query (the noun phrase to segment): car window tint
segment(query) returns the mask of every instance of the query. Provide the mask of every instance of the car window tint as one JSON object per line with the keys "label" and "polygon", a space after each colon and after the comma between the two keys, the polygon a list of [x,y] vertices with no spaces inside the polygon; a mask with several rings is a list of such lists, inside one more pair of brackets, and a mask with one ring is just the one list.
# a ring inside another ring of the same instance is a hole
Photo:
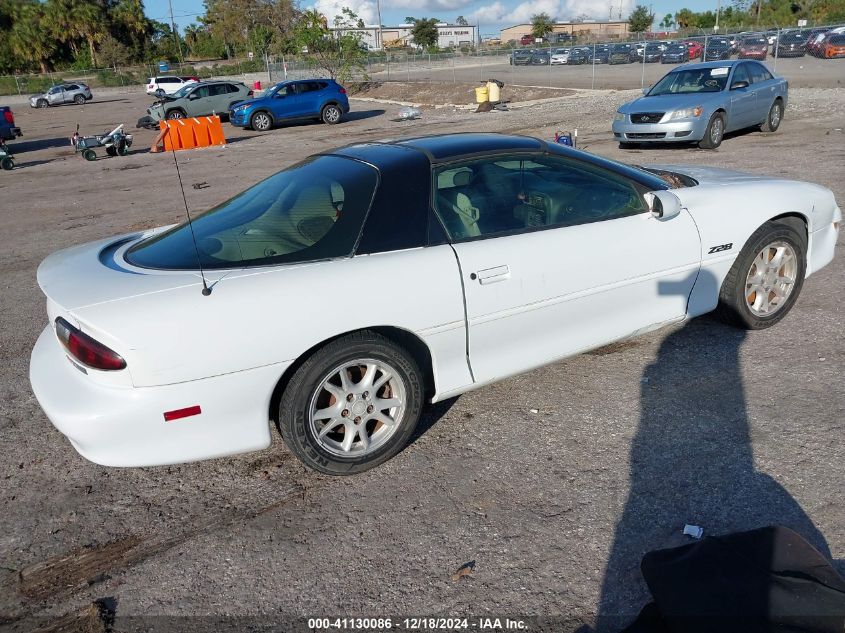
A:
{"label": "car window tint", "polygon": [[163,78],[159,78],[158,83],[166,83],[170,84],[177,83],[181,83],[181,80],[177,78],[173,77],[161,77]]}
{"label": "car window tint", "polygon": [[205,98],[209,96],[210,92],[210,86],[200,86],[192,91],[191,95],[194,99],[199,98]]}
{"label": "car window tint", "polygon": [[749,75],[747,71],[749,65],[745,63],[736,66],[731,82],[732,85],[740,81],[744,81],[750,84],[751,80]]}
{"label": "car window tint", "polygon": [[546,227],[559,227],[614,219],[644,212],[648,209],[636,186],[625,177],[608,170],[575,159],[545,155],[528,157],[518,156],[487,158],[439,167],[434,173],[434,207],[453,240],[539,229]]}
{"label": "car window tint", "polygon": [[207,87],[209,92],[209,96],[216,96],[228,94],[227,85],[223,84],[214,84]]}
{"label": "car window tint", "polygon": [[284,97],[290,95],[288,94],[293,94],[292,89],[293,91],[293,85],[287,85],[278,89],[274,96],[280,97]]}
{"label": "car window tint", "polygon": [[[196,218],[192,224],[203,267],[211,269],[289,263],[350,256],[357,241],[377,184],[377,171],[372,167],[351,159],[333,156],[319,156],[276,174]],[[183,224],[131,248],[126,259],[137,266],[167,269],[197,269],[197,255],[188,224]]]}
{"label": "car window tint", "polygon": [[750,73],[753,83],[758,83],[772,79],[773,77],[769,71],[761,64],[751,64],[750,69]]}
{"label": "car window tint", "polygon": [[237,86],[233,84],[224,84],[227,93],[235,93],[239,92],[238,86]]}
{"label": "car window tint", "polygon": [[64,88],[69,91],[76,90],[80,89],[79,88],[79,86],[71,84],[70,85],[66,85]]}

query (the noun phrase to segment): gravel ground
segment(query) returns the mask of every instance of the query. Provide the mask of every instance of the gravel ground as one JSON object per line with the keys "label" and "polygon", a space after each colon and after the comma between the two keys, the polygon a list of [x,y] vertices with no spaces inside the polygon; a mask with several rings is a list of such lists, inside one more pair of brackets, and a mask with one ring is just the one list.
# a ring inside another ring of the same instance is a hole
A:
{"label": "gravel ground", "polygon": [[[544,616],[531,630],[571,631],[582,625],[610,630],[635,615],[648,597],[637,566],[644,551],[684,542],[679,533],[686,522],[701,525],[709,535],[780,522],[799,530],[845,568],[845,513],[839,500],[845,485],[845,452],[841,439],[845,423],[842,237],[835,262],[809,279],[791,316],[771,330],[744,334],[704,318],[549,366],[437,405],[426,413],[417,439],[389,464],[350,479],[330,479],[304,470],[278,439],[264,452],[168,468],[108,469],[84,461],[46,420],[31,393],[27,378],[29,352],[46,319],[43,299],[34,280],[38,261],[56,249],[145,226],[159,225],[183,218],[171,157],[146,153],[154,133],[139,130],[132,156],[86,163],[66,145],[77,121],[88,134],[139,118],[147,99],[129,94],[74,107],[16,112],[26,138],[13,144],[20,169],[0,174],[3,215],[0,290],[5,327],[0,335],[0,477],[0,625],[13,631],[66,624],[65,616],[100,625],[103,610],[116,614],[116,630],[208,627],[212,617],[227,617],[234,630],[276,624],[293,631],[295,616]],[[179,154],[191,210],[200,211],[308,154],[358,140],[458,131],[514,131],[550,139],[556,129],[578,129],[582,149],[635,163],[697,163],[810,180],[829,187],[845,203],[845,89],[795,89],[780,132],[734,134],[716,152],[680,147],[620,151],[607,131],[613,110],[637,91],[580,92],[560,101],[504,112],[427,111],[420,121],[394,123],[395,107],[354,101],[350,120],[337,128],[307,123],[259,134],[228,127],[228,146]],[[450,575],[471,560],[475,571],[456,582]]]}

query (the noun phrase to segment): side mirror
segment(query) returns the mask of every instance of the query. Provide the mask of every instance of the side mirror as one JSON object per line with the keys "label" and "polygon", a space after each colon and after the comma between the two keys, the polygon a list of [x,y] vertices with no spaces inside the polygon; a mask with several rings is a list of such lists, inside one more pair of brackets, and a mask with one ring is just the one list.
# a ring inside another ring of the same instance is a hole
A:
{"label": "side mirror", "polygon": [[193,92],[188,95],[188,99],[191,100],[195,100],[200,98],[200,96],[197,92]]}
{"label": "side mirror", "polygon": [[164,89],[160,88],[158,88],[154,93],[156,96],[161,97],[165,96],[165,92]]}
{"label": "side mirror", "polygon": [[735,90],[739,89],[746,88],[750,85],[747,81],[740,80],[740,81],[733,82],[731,85],[731,90]]}
{"label": "side mirror", "polygon": [[644,194],[646,201],[653,216],[661,221],[670,219],[680,214],[682,208],[679,198],[674,194],[666,190],[658,190]]}

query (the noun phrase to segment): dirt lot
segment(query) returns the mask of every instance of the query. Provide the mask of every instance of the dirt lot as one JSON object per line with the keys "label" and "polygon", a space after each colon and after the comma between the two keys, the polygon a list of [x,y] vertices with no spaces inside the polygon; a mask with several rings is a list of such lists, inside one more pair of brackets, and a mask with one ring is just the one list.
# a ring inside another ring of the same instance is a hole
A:
{"label": "dirt lot", "polygon": [[[475,104],[475,90],[479,83],[437,83],[415,82],[392,82],[370,82],[351,86],[350,92],[353,96],[411,103],[432,106],[443,104]],[[502,98],[510,102],[522,102],[543,99],[563,97],[572,95],[573,91],[561,88],[550,88],[519,86],[509,86],[506,93]]]}
{"label": "dirt lot", "polygon": [[[102,626],[101,614],[116,615],[115,630],[213,629],[211,618],[226,618],[233,631],[277,625],[279,630],[302,630],[288,618],[322,616],[544,616],[531,630],[570,632],[583,624],[609,630],[636,614],[647,598],[637,564],[646,550],[682,543],[683,523],[699,524],[710,534],[780,523],[795,527],[845,567],[845,514],[840,498],[845,486],[845,415],[843,315],[845,260],[841,237],[836,261],[808,281],[793,313],[774,329],[745,335],[705,318],[550,366],[435,406],[426,414],[417,440],[388,464],[351,479],[329,479],[304,470],[279,441],[261,453],[167,468],[107,469],[84,461],[46,420],[28,388],[28,355],[47,317],[35,278],[36,266],[51,251],[140,227],[171,223],[184,217],[171,156],[147,153],[153,132],[138,131],[132,155],[89,163],[74,155],[67,142],[77,122],[87,134],[137,120],[147,100],[140,96],[116,96],[79,107],[16,111],[26,139],[14,143],[19,169],[0,173],[1,214],[0,291],[4,324],[0,341],[0,626],[27,631],[81,610],[88,625]],[[841,207],[845,201],[845,89],[796,89],[780,132],[733,134],[717,152],[675,147],[621,152],[607,132],[614,108],[637,92],[580,92],[560,101],[509,112],[428,111],[418,122],[393,122],[396,107],[354,101],[350,120],[336,127],[305,123],[261,134],[226,127],[228,146],[179,154],[189,205],[198,212],[309,154],[351,141],[456,131],[514,131],[550,139],[556,129],[578,128],[582,148],[635,163],[698,163],[811,180],[833,189]],[[450,575],[469,560],[476,563],[471,575],[454,583]]]}

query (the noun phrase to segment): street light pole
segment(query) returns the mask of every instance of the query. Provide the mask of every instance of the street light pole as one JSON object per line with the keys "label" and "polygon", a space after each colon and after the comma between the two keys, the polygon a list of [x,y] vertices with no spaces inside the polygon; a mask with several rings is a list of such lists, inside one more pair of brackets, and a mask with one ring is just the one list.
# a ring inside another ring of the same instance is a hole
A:
{"label": "street light pole", "polygon": [[184,59],[182,53],[181,45],[174,21],[173,11],[172,4],[172,0],[168,0],[171,25],[174,38],[177,45],[180,60],[180,64],[184,65]]}
{"label": "street light pole", "polygon": [[717,0],[717,6],[716,19],[714,28],[714,32],[718,32],[719,28],[719,24],[720,10],[721,0]]}
{"label": "street light pole", "polygon": [[381,50],[384,50],[383,34],[382,27],[382,22],[380,8],[380,0],[376,0],[377,9],[378,29],[378,44]]}

